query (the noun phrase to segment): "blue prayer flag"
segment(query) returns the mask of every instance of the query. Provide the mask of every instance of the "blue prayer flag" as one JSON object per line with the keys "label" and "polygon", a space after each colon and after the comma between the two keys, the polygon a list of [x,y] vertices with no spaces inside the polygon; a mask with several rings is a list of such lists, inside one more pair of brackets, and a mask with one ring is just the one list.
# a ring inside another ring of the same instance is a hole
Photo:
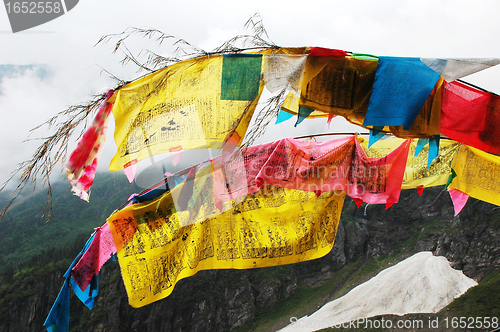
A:
{"label": "blue prayer flag", "polygon": [[428,67],[418,58],[392,57],[380,57],[379,59],[371,96],[367,112],[364,121],[363,126],[403,126],[405,130],[409,130],[418,114],[432,91],[440,76],[433,70]]}

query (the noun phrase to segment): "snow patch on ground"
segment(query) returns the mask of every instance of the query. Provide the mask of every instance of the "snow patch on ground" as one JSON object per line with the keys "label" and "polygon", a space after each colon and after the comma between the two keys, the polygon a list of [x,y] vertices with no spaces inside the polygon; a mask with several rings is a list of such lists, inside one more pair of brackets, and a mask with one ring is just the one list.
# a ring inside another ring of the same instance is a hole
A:
{"label": "snow patch on ground", "polygon": [[388,314],[403,315],[411,313],[436,313],[472,287],[478,284],[475,281],[465,276],[462,271],[453,269],[445,257],[435,256],[430,252],[420,252],[383,271],[368,281],[359,285],[342,297],[328,303],[311,315],[303,317],[279,331],[281,332],[314,331],[354,320]]}

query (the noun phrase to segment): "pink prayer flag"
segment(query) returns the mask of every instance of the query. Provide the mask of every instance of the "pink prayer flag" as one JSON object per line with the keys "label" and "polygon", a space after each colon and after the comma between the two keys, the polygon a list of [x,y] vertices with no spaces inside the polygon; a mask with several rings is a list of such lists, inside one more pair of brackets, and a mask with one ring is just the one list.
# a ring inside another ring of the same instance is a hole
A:
{"label": "pink prayer flag", "polygon": [[458,190],[452,189],[448,189],[448,191],[452,200],[454,206],[455,216],[457,216],[461,211],[465,205],[469,197],[468,195]]}
{"label": "pink prayer flag", "polygon": [[71,154],[68,161],[65,163],[68,179],[72,186],[72,191],[81,198],[88,201],[91,186],[95,176],[98,159],[102,151],[106,136],[106,124],[113,104],[107,102],[113,94],[113,90],[109,90],[106,95],[92,124],[83,135],[76,148]]}
{"label": "pink prayer flag", "polygon": [[180,146],[176,147],[169,150],[173,166],[176,166],[181,162],[182,158],[182,147]]}
{"label": "pink prayer flag", "polygon": [[104,264],[117,250],[108,224],[106,223],[101,227],[96,229],[96,233],[92,242],[87,250],[73,268],[71,274],[83,292],[87,288],[94,276],[97,275]]}
{"label": "pink prayer flag", "polygon": [[318,194],[335,190],[344,190],[351,198],[372,204],[386,204],[388,208],[394,203],[398,202],[411,140],[405,141],[397,148],[386,156],[381,158],[368,158],[355,136],[351,136],[323,142],[317,142],[313,140],[301,141],[288,138],[274,142],[251,147],[241,150],[241,157],[231,159],[226,162],[221,157],[213,159],[214,169],[214,187],[216,206],[221,207],[222,203],[254,193],[264,185],[268,185],[311,192]]}
{"label": "pink prayer flag", "polygon": [[130,184],[131,183],[134,181],[135,176],[137,172],[138,167],[137,160],[134,160],[134,161],[127,163],[124,167],[124,172]]}

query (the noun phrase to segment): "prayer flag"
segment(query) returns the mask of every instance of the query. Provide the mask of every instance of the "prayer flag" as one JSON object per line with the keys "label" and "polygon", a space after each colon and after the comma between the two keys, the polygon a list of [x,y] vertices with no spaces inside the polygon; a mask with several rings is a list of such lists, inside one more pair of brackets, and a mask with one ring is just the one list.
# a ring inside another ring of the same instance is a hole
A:
{"label": "prayer flag", "polygon": [[[411,145],[402,185],[402,189],[414,189],[420,186],[427,188],[434,186],[445,185],[452,171],[451,165],[457,154],[460,144],[451,140],[442,140],[440,143],[438,156],[428,169],[428,146],[422,147],[422,152],[416,155],[418,142],[414,139]],[[369,149],[367,146],[368,142],[364,141],[361,144],[366,153],[369,158],[380,158],[392,151],[401,144],[405,140],[397,138],[388,139],[379,141]]]}
{"label": "prayer flag", "polygon": [[[304,86],[301,91],[299,106],[313,109],[317,111],[311,114],[313,118],[319,116],[327,117],[329,113],[346,117],[349,121],[362,124],[368,105],[377,67],[377,61],[362,60],[358,60],[351,57],[309,57],[306,63],[304,74]],[[288,105],[285,103],[284,108]]]}
{"label": "prayer flag", "polygon": [[107,120],[111,111],[112,104],[108,103],[114,91],[109,89],[104,100],[101,104],[98,112],[91,126],[83,135],[76,148],[71,154],[69,160],[65,163],[68,179],[72,186],[73,193],[82,199],[88,201],[90,193],[90,187],[92,186],[96,171],[98,161],[106,138],[107,124]]}
{"label": "prayer flag", "polygon": [[369,135],[369,139],[368,148],[370,148],[374,143],[378,141],[385,136],[385,133],[383,131],[382,133],[383,127],[374,127],[370,130]]}
{"label": "prayer flag", "polygon": [[293,117],[294,115],[290,113],[283,110],[280,110],[278,114],[277,120],[276,120],[275,124],[278,124],[283,122]]}
{"label": "prayer flag", "polygon": [[299,124],[303,122],[303,120],[307,118],[310,114],[314,112],[314,110],[306,107],[299,107],[298,115],[297,120],[294,126],[297,127],[298,125]]}
{"label": "prayer flag", "polygon": [[52,307],[44,324],[48,332],[69,332],[70,303],[70,294],[69,283],[67,279],[66,279]]}
{"label": "prayer flag", "polygon": [[439,74],[428,67],[417,58],[391,57],[379,57],[375,78],[368,108],[363,124],[363,126],[403,126],[405,130],[409,130],[428,97],[439,79]]}
{"label": "prayer flag", "polygon": [[475,73],[499,64],[500,60],[499,58],[462,58],[450,59],[428,58],[421,58],[421,61],[435,71],[448,82],[450,82]]}
{"label": "prayer flag", "polygon": [[[253,195],[249,195],[240,203],[224,212],[207,219],[202,219],[182,228],[178,214],[173,207],[169,192],[154,201],[133,205],[114,213],[108,220],[118,251],[118,256],[123,278],[131,306],[140,307],[166,297],[171,293],[178,280],[194,275],[197,271],[211,269],[245,269],[288,264],[322,257],[332,249],[344,199],[344,192],[327,192],[318,197],[312,193],[274,187],[267,187]],[[211,210],[212,206],[203,202],[205,195],[201,195],[195,206],[201,210],[207,208]]]}
{"label": "prayer flag", "polygon": [[143,160],[151,155],[168,152],[173,148],[180,147],[184,150],[198,148],[219,148],[235,131],[243,138],[263,88],[261,77],[262,67],[262,54],[232,54],[230,55],[213,55],[182,61],[148,75],[117,90],[112,98],[114,103],[113,112],[115,119],[115,139],[118,149],[110,164],[110,170],[119,170],[132,160]]}
{"label": "prayer flag", "polygon": [[295,93],[300,93],[302,83],[305,64],[307,59],[307,55],[272,54],[264,55],[263,60],[263,64],[264,68],[263,75],[264,82],[269,91],[272,93],[283,90],[289,90]]}
{"label": "prayer flag", "polygon": [[441,119],[441,133],[456,141],[490,153],[500,154],[500,96],[493,94],[459,81],[455,81],[444,85]]}
{"label": "prayer flag", "polygon": [[500,179],[498,175],[500,172],[500,156],[493,155],[469,146],[462,145],[457,156],[456,161],[453,167],[457,175],[450,184],[449,189],[454,189],[466,194],[471,197],[496,205],[500,205]]}
{"label": "prayer flag", "polygon": [[71,271],[71,275],[79,287],[83,292],[91,283],[93,278],[97,276],[104,263],[116,252],[116,248],[108,224],[106,224],[101,227],[96,229],[96,233],[88,248],[76,264]]}
{"label": "prayer flag", "polygon": [[463,193],[460,191],[452,189],[449,189],[448,191],[451,198],[454,206],[455,216],[457,216],[461,211],[465,205],[467,201],[469,196],[467,194]]}

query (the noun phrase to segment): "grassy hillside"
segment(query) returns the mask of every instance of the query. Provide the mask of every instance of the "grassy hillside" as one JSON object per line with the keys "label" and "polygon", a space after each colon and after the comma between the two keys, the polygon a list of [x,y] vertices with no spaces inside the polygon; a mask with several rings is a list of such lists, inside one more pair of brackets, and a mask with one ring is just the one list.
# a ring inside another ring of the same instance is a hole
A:
{"label": "grassy hillside", "polygon": [[66,181],[61,181],[53,184],[53,206],[52,217],[49,223],[42,217],[46,200],[46,192],[42,191],[29,197],[9,210],[0,225],[0,273],[8,267],[14,267],[51,248],[59,248],[71,243],[79,236],[90,236],[95,227],[101,226],[113,211],[126,201],[130,194],[139,190],[128,183],[124,174],[97,174],[90,198],[90,202],[86,202],[73,195],[70,190],[70,184]]}

